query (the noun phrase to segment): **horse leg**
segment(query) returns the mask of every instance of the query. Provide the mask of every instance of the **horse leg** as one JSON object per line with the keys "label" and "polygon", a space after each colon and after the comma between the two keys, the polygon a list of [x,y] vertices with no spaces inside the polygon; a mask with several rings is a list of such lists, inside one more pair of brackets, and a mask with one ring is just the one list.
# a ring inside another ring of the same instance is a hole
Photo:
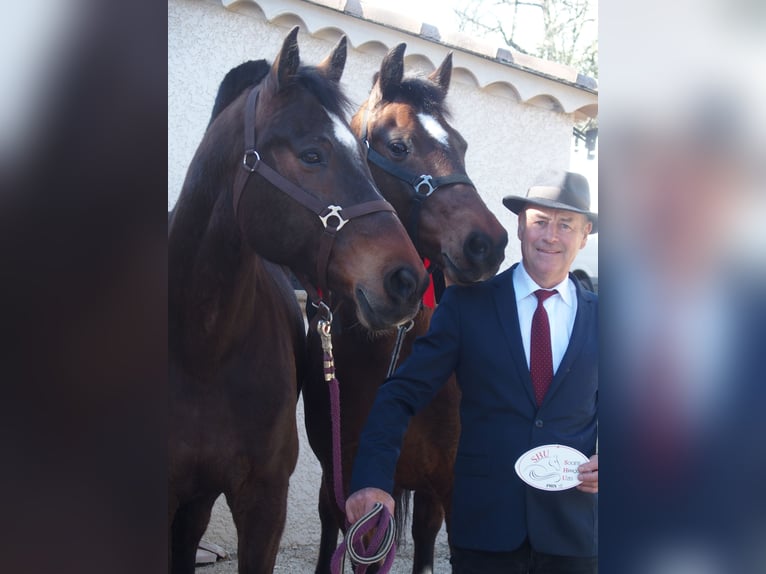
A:
{"label": "horse leg", "polygon": [[273,572],[285,523],[287,510],[287,496],[289,479],[275,480],[267,484],[261,483],[255,484],[251,482],[241,486],[235,495],[226,496],[237,529],[239,574],[269,574]]}
{"label": "horse leg", "polygon": [[413,506],[412,533],[414,549],[413,574],[433,574],[435,541],[444,519],[444,512],[441,504],[437,496],[430,492],[416,491],[414,497]]}
{"label": "horse leg", "polygon": [[200,540],[208,524],[213,506],[218,493],[197,498],[179,505],[175,512],[171,528],[171,567],[169,571],[173,574],[193,574],[195,569],[196,551]]}
{"label": "horse leg", "polygon": [[332,493],[332,488],[326,484],[323,479],[320,489],[318,508],[321,526],[321,534],[319,554],[315,572],[315,574],[331,574],[331,560],[338,543],[338,536],[340,529],[337,519],[337,506]]}

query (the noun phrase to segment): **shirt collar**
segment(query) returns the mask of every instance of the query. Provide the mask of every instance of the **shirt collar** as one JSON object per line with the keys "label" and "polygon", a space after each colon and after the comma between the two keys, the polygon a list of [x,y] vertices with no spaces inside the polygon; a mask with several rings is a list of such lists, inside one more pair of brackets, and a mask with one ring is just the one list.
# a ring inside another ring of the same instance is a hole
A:
{"label": "shirt collar", "polygon": [[[526,270],[522,261],[515,269],[513,275],[513,283],[517,303],[523,299],[530,296],[535,297],[534,292],[539,289],[542,289],[531,277]],[[575,291],[568,275],[564,280],[552,288],[557,290],[558,294],[567,305],[572,307],[574,303],[574,299]]]}

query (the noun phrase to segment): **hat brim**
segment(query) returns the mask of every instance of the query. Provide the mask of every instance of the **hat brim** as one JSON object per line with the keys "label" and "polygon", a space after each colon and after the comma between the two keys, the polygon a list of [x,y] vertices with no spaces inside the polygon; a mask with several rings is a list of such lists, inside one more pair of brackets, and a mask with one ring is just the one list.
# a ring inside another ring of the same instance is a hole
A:
{"label": "hat brim", "polygon": [[507,196],[502,199],[504,206],[517,215],[529,205],[535,205],[555,209],[570,211],[585,215],[592,224],[592,229],[590,234],[598,233],[598,214],[591,212],[574,208],[570,205],[542,198],[530,198],[518,196]]}

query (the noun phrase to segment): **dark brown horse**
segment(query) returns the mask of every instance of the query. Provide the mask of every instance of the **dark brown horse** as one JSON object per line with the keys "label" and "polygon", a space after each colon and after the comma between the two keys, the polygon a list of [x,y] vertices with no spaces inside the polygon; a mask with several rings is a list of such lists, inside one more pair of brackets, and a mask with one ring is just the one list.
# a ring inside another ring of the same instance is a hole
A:
{"label": "dark brown horse", "polygon": [[[305,336],[301,314],[282,264],[310,283],[344,295],[359,323],[376,330],[413,317],[428,277],[400,221],[380,196],[344,115],[347,103],[338,85],[346,60],[346,39],[317,67],[300,66],[296,27],[287,37],[273,65],[262,64],[256,88],[239,93],[235,69],[222,82],[213,118],[193,159],[169,224],[169,376],[170,380],[169,479],[170,570],[174,573],[193,573],[196,548],[208,522],[214,500],[224,493],[237,527],[240,573],[272,572],[285,519],[288,481],[296,463],[298,445],[295,409],[305,358]],[[335,237],[324,256],[319,248],[327,234]]]}
{"label": "dark brown horse", "polygon": [[[352,120],[352,128],[368,145],[372,173],[384,196],[396,207],[422,257],[427,258],[435,268],[442,269],[451,283],[467,283],[487,279],[496,273],[504,257],[507,233],[483,202],[465,171],[466,142],[449,123],[445,102],[452,71],[451,53],[429,77],[403,77],[405,44],[400,44],[384,58],[369,98]],[[459,391],[453,378],[426,409],[411,420],[396,471],[395,486],[398,501],[404,491],[414,491],[412,534],[415,548],[413,572],[420,574],[432,572],[435,537],[449,511],[453,480],[452,472],[459,434]],[[343,476],[346,495],[359,436],[379,386],[385,379],[395,338],[391,332],[373,333],[356,323],[351,308],[341,308],[335,312],[339,325],[333,338],[337,375],[340,382]],[[319,510],[322,527],[321,547],[316,573],[327,574],[340,527],[344,527],[344,517],[334,499],[328,390],[322,379],[319,344],[315,333],[309,333],[310,369],[304,389],[306,425],[310,443],[322,466],[323,474],[319,498]],[[421,309],[403,345],[401,358],[408,356],[414,339],[428,330],[432,309]]]}

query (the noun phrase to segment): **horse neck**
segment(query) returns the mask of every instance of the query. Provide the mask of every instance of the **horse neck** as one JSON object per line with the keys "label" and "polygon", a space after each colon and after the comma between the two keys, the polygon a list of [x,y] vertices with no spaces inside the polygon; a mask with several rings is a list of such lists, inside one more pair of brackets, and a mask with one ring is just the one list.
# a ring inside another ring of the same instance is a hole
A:
{"label": "horse neck", "polygon": [[[422,253],[420,241],[416,238],[411,236],[411,214],[414,207],[414,202],[408,195],[402,195],[401,187],[408,184],[402,182],[387,172],[382,178],[378,176],[378,168],[371,162],[367,162],[372,171],[375,183],[382,195],[394,208],[398,217],[402,222],[421,258],[428,257]],[[358,138],[369,139],[370,135],[367,130],[369,121],[370,108],[375,106],[372,102],[372,95],[362,105],[353,117],[350,125],[354,134]]]}
{"label": "horse neck", "polygon": [[260,258],[243,240],[235,221],[230,201],[231,195],[223,192],[228,182],[213,183],[199,180],[204,190],[219,187],[220,191],[214,199],[196,192],[186,185],[174,214],[170,230],[168,262],[169,270],[169,338],[171,347],[185,356],[214,360],[221,357],[248,334],[252,327],[259,277],[264,271]]}

